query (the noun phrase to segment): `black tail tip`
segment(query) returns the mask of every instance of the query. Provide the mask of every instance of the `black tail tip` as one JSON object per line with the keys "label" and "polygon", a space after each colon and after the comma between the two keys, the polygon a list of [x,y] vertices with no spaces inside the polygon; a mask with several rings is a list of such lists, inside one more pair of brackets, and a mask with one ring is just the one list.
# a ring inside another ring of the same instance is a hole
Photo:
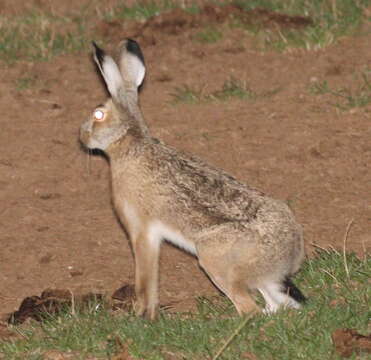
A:
{"label": "black tail tip", "polygon": [[284,281],[283,282],[284,292],[287,294],[296,301],[300,303],[304,303],[308,300],[307,299],[303,294],[296,286],[291,280],[289,277],[286,277]]}

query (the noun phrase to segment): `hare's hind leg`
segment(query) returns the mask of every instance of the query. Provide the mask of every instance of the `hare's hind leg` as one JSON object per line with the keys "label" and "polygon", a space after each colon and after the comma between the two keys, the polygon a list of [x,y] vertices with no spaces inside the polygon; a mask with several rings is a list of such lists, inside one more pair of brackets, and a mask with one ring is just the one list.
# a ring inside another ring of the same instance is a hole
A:
{"label": "hare's hind leg", "polygon": [[248,287],[246,283],[246,279],[240,279],[241,274],[239,273],[230,279],[231,281],[231,285],[229,290],[226,294],[231,300],[235,306],[240,316],[244,314],[261,312],[261,310],[258,306],[255,301],[250,294],[248,290]]}
{"label": "hare's hind leg", "polygon": [[259,312],[260,310],[248,291],[246,280],[240,275],[242,275],[239,269],[226,269],[222,258],[215,258],[211,261],[203,258],[202,253],[199,257],[199,261],[200,265],[204,270],[212,281],[224,294],[228,296],[236,308],[237,312],[242,316],[243,314]]}
{"label": "hare's hind leg", "polygon": [[154,320],[157,314],[158,300],[158,273],[160,245],[161,243],[160,239],[153,239],[147,234],[139,234],[133,242],[133,248],[135,260],[135,288],[136,296],[135,311],[137,315],[141,316],[146,315],[144,316],[150,320]]}
{"label": "hare's hind leg", "polygon": [[[222,225],[201,236],[197,242],[197,252],[199,263],[215,285],[233,302],[239,315],[261,311],[255,302],[249,292],[248,282],[249,266],[242,262],[234,256],[234,245],[238,240],[239,234],[233,228],[227,225]],[[240,249],[242,252],[246,249]]]}

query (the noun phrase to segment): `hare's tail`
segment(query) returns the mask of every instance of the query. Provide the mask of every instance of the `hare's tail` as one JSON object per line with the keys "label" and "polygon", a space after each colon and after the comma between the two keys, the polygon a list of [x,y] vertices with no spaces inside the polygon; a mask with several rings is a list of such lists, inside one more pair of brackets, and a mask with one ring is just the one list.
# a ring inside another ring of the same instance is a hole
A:
{"label": "hare's tail", "polygon": [[273,313],[278,310],[281,306],[285,307],[300,308],[302,303],[306,302],[306,298],[296,286],[292,282],[289,277],[285,277],[283,281],[269,281],[264,283],[260,285],[258,289],[263,296],[266,303],[264,311],[266,314]]}

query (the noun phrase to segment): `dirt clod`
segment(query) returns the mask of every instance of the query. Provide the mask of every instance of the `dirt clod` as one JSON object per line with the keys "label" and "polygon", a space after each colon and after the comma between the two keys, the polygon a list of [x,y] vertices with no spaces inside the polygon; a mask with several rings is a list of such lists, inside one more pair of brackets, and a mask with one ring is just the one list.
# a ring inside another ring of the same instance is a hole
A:
{"label": "dirt clod", "polygon": [[50,200],[57,199],[61,198],[61,194],[57,193],[41,193],[43,194],[39,194],[40,199],[45,200]]}
{"label": "dirt clod", "polygon": [[104,298],[103,294],[98,294],[90,293],[75,297],[69,290],[61,289],[46,289],[41,294],[41,296],[34,296],[26,297],[21,303],[19,309],[10,315],[8,319],[8,323],[17,325],[23,323],[29,318],[31,318],[37,321],[41,321],[48,315],[55,315],[68,308],[75,307],[83,308],[88,306],[93,302],[103,302]]}
{"label": "dirt clod", "polygon": [[340,356],[345,357],[350,357],[355,351],[357,354],[362,353],[371,353],[371,335],[366,336],[359,334],[356,330],[352,329],[336,329],[332,334],[332,340],[335,347],[336,351]]}
{"label": "dirt clod", "polygon": [[135,290],[133,285],[124,285],[115,291],[112,295],[112,299],[123,301],[133,300],[135,296]]}
{"label": "dirt clod", "polygon": [[135,289],[133,285],[124,285],[115,291],[112,296],[113,302],[113,308],[114,310],[119,309],[127,311],[131,310],[133,306],[133,304],[135,300]]}
{"label": "dirt clod", "polygon": [[[94,293],[90,293],[75,295],[68,289],[47,289],[42,292],[40,296],[30,296],[25,298],[21,303],[19,309],[8,316],[6,321],[10,324],[20,324],[31,318],[38,321],[42,321],[46,315],[55,315],[70,308],[74,311],[74,308],[84,309],[89,307],[93,303],[97,303],[103,306],[107,309],[128,311],[132,310],[133,304],[135,300],[135,290],[133,285],[128,284],[121,287],[114,292],[111,297],[112,301],[108,301],[103,294]],[[76,271],[70,273],[72,277],[84,275],[82,272]]]}
{"label": "dirt clod", "polygon": [[129,341],[124,343],[118,336],[108,337],[108,342],[116,349],[115,353],[111,359],[114,360],[134,360],[134,359],[129,353],[128,347],[130,343],[130,339]]}

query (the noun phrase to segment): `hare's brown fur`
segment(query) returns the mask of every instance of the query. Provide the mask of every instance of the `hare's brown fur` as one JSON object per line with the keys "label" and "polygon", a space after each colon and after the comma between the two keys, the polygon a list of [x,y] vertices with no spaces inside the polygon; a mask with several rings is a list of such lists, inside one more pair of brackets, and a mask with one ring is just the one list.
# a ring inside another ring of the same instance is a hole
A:
{"label": "hare's brown fur", "polygon": [[[197,256],[201,266],[213,281],[232,301],[240,314],[259,310],[248,291],[257,289],[262,293],[267,303],[266,311],[274,311],[281,305],[299,307],[298,303],[284,291],[282,282],[297,271],[303,259],[304,251],[302,232],[291,211],[284,202],[272,199],[259,191],[239,182],[221,170],[213,167],[195,157],[187,155],[151,137],[139,109],[136,91],[141,78],[143,64],[140,56],[135,59],[135,53],[131,52],[132,40],[126,40],[121,47],[120,70],[113,65],[110,58],[97,47],[96,58],[112,97],[103,108],[106,118],[102,122],[92,118],[82,125],[80,139],[89,148],[101,148],[109,156],[111,167],[113,199],[115,208],[130,238],[135,256],[136,272],[137,314],[145,314],[151,319],[155,318],[158,301],[158,260],[161,240],[165,239],[183,248]],[[123,81],[114,86],[110,76],[122,77]]]}

